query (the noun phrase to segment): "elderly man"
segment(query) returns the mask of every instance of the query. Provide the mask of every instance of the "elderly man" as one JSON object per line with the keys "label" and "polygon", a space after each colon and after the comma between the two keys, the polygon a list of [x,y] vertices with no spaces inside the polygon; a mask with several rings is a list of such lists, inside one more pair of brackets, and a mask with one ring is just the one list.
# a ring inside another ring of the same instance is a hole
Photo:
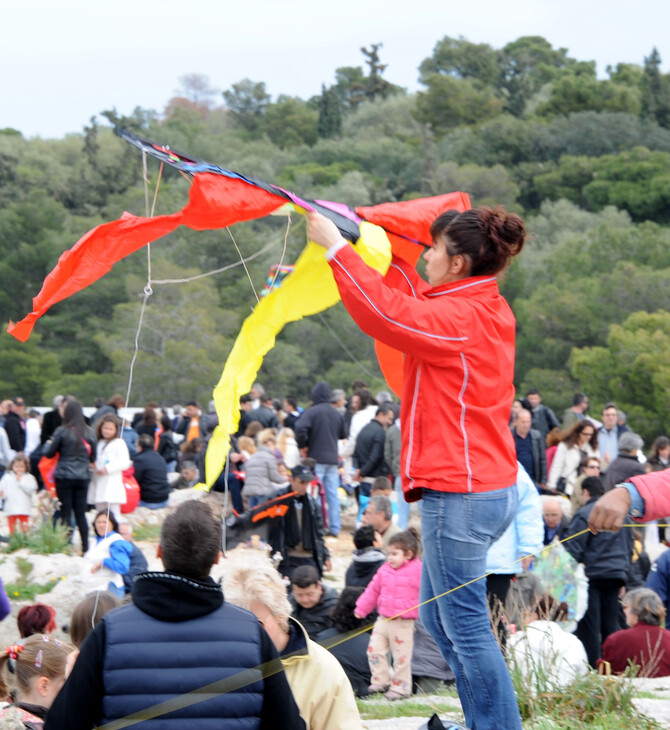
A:
{"label": "elderly man", "polygon": [[560,539],[561,534],[568,523],[564,515],[562,504],[566,500],[556,497],[543,497],[542,514],[544,526],[544,532],[543,545],[548,545],[555,539]]}
{"label": "elderly man", "polygon": [[389,540],[394,535],[402,531],[400,528],[392,522],[393,513],[391,500],[387,497],[382,495],[378,495],[370,498],[363,517],[363,523],[368,524],[373,526],[376,532],[380,534],[383,542],[382,549],[386,552]]}
{"label": "elderly man", "polygon": [[531,427],[532,421],[531,413],[523,408],[518,411],[515,424],[512,428],[518,462],[519,460],[539,490],[546,485],[547,475],[545,444],[541,432]]}
{"label": "elderly man", "polygon": [[631,477],[641,475],[645,473],[645,469],[638,459],[638,453],[643,447],[644,443],[642,438],[637,434],[629,431],[624,433],[619,437],[618,444],[618,455],[614,458],[609,467],[603,480],[606,493],[614,488],[617,484],[625,482]]}

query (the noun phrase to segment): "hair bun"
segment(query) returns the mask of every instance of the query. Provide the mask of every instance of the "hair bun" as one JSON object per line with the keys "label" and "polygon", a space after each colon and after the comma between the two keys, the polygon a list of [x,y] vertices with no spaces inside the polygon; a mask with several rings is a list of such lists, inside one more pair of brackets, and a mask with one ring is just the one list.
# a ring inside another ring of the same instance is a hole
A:
{"label": "hair bun", "polygon": [[507,212],[504,208],[500,207],[493,209],[482,207],[479,211],[479,217],[485,232],[487,236],[494,245],[506,251],[510,257],[520,253],[525,241],[526,235],[525,227],[521,218],[517,214]]}

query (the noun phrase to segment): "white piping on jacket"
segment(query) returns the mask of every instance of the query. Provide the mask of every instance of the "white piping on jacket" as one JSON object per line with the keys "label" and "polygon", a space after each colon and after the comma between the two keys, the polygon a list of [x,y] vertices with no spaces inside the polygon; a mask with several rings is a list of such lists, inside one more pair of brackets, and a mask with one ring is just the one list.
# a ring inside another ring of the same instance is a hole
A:
{"label": "white piping on jacket", "polygon": [[338,265],[364,297],[377,314],[383,319],[394,325],[423,336],[445,341],[465,341],[469,338],[467,336],[455,337],[444,336],[432,333],[428,333],[424,331],[414,328],[394,320],[383,313],[370,298],[364,290],[358,283],[350,272],[346,269],[338,258],[334,258],[331,262]]}
{"label": "white piping on jacket", "polygon": [[463,352],[460,353],[464,371],[462,388],[459,394],[458,400],[461,405],[461,414],[460,421],[461,429],[464,441],[465,459],[465,463],[468,475],[468,492],[472,492],[472,474],[469,456],[469,445],[467,433],[465,426],[465,422],[466,406],[463,397],[467,388],[468,378],[469,375],[465,356]]}
{"label": "white piping on jacket", "polygon": [[410,489],[413,488],[413,480],[410,475],[411,458],[413,449],[414,437],[414,428],[415,420],[422,366],[420,364],[417,369],[415,380],[415,387],[412,399],[412,403],[409,422],[410,426],[405,466],[405,475],[410,481]]}
{"label": "white piping on jacket", "polygon": [[391,267],[396,269],[402,274],[411,290],[413,296],[417,299],[417,294],[413,285],[410,279],[407,275],[403,268],[395,264],[391,264]]}
{"label": "white piping on jacket", "polygon": [[425,295],[428,297],[435,297],[445,295],[475,286],[495,281],[495,277],[489,277],[489,278],[478,281],[473,282],[456,287],[445,291],[440,292],[428,293]]}

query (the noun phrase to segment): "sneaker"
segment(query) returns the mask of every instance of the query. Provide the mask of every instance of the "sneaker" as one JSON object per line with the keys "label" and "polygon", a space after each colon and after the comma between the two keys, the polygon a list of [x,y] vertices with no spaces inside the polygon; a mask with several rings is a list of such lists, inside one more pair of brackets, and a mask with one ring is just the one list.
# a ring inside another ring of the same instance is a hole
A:
{"label": "sneaker", "polygon": [[385,687],[380,685],[372,684],[371,684],[368,689],[371,694],[382,693],[386,692],[389,686]]}

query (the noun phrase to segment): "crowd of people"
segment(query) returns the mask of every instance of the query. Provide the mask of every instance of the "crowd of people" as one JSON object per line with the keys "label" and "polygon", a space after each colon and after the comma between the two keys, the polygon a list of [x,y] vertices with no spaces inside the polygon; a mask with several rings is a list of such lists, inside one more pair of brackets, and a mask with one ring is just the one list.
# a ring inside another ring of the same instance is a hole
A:
{"label": "crowd of people", "polygon": [[[228,602],[208,575],[221,547],[222,526],[205,503],[191,499],[169,514],[162,527],[160,552],[166,572],[136,575],[129,604],[109,611],[92,631],[47,716],[47,727],[88,727],[133,715],[211,719],[224,726],[267,727],[280,716],[284,727],[360,727],[352,695],[383,691],[389,701],[409,696],[419,678],[455,681],[467,726],[521,730],[519,711],[504,654],[525,667],[539,667],[559,685],[605,661],[616,670],[629,658],[651,677],[663,671],[665,610],[643,582],[661,578],[661,560],[649,571],[650,540],[661,547],[658,527],[638,534],[620,527],[628,513],[640,521],[670,514],[670,489],[654,490],[670,456],[670,440],[659,436],[646,461],[641,437],[631,431],[614,403],[605,404],[599,420],[588,417],[588,397],[577,393],[560,422],[534,389],[513,403],[515,317],[498,290],[496,277],[523,248],[526,235],[522,219],[499,208],[442,212],[422,234],[434,241],[425,254],[427,282],[421,279],[411,262],[395,257],[385,277],[368,267],[331,221],[315,212],[307,213],[309,239],[324,249],[344,306],[362,330],[403,354],[402,419],[389,393],[373,394],[360,382],[348,394],[318,382],[304,411],[291,395],[277,402],[257,384],[240,401],[241,419],[213,492],[229,495],[235,517],[230,526],[263,525],[271,559],[230,576]],[[73,511],[84,551],[88,549],[85,514],[88,503],[98,507],[92,573],[125,565],[131,559],[112,518],[124,505],[117,478],[132,461],[143,507],[165,508],[170,487],[168,464],[175,469],[174,487],[189,487],[202,477],[203,453],[218,419],[190,401],[174,423],[152,403],[129,425],[119,421],[120,396],[101,404],[88,425],[79,402],[68,396],[54,411],[51,431],[30,454],[31,471],[36,478],[33,459],[60,457],[53,473],[61,520],[69,529]],[[340,488],[355,496],[358,506],[348,584],[338,597],[323,581],[331,566],[329,547],[342,531]],[[533,572],[548,553],[562,551],[583,573],[584,606],[567,605],[562,587]],[[19,398],[6,409],[2,454],[25,454],[28,430]],[[194,712],[184,695],[198,688],[203,696]],[[310,677],[329,676],[323,694],[314,691]],[[419,504],[421,530],[409,525],[414,502]],[[336,641],[332,632],[350,631],[351,644]],[[518,621],[511,622],[511,598],[516,597]],[[366,620],[375,623],[365,647]],[[565,618],[577,623],[573,634],[566,631]],[[22,652],[10,647],[6,655],[15,661]],[[332,655],[313,641],[322,636]],[[120,584],[110,578],[107,588],[120,590]],[[425,670],[438,657],[436,674]],[[188,647],[175,653],[175,640]],[[169,707],[153,706],[170,697]]]}

